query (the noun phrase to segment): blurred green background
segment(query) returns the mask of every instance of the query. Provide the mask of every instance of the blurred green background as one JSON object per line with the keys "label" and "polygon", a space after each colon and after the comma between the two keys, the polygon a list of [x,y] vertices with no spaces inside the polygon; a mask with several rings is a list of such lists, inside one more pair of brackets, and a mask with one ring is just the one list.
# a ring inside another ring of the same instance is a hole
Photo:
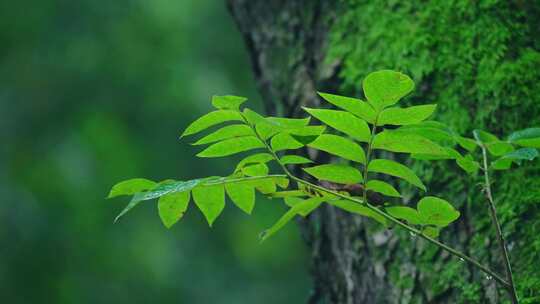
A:
{"label": "blurred green background", "polygon": [[113,219],[126,203],[127,199],[104,200],[111,185],[123,179],[142,176],[155,180],[170,178],[184,179],[228,173],[232,163],[220,160],[195,160],[196,149],[177,137],[188,123],[210,109],[210,99],[212,94],[235,94],[249,97],[253,108],[260,108],[244,45],[222,1],[100,1],[82,0],[33,1],[0,1],[0,298],[2,303],[295,303],[306,300],[309,287],[307,254],[295,225],[290,225],[270,242],[258,244],[258,233],[270,225],[284,210],[278,202],[259,200],[252,218],[229,206],[210,230],[200,213],[193,207],[181,222],[168,231],[159,221],[155,202],[145,202],[115,225]]}

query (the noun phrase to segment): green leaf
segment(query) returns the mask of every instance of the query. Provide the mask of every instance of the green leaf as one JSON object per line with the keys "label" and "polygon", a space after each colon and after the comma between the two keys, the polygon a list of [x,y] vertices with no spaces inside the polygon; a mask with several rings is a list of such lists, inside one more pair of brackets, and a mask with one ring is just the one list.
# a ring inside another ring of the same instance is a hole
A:
{"label": "green leaf", "polygon": [[273,226],[262,232],[260,238],[262,242],[277,232],[282,228],[291,220],[297,215],[301,213],[305,214],[314,209],[318,207],[322,203],[317,200],[305,200],[297,204],[296,204],[287,211]]}
{"label": "green leaf", "polygon": [[510,152],[504,155],[492,163],[491,164],[492,168],[499,170],[504,170],[510,168],[512,162],[518,163],[522,160],[526,160],[530,161],[539,156],[539,154],[537,150],[533,148],[521,148],[515,151]]}
{"label": "green leaf", "polygon": [[445,155],[441,154],[436,155],[428,154],[421,154],[415,153],[411,154],[411,158],[417,159],[420,160],[436,160],[455,159],[462,158],[461,154],[455,150],[451,148],[447,147],[443,147],[443,148],[446,152],[446,154]]}
{"label": "green leaf", "polygon": [[368,100],[374,107],[374,108],[379,110],[396,103],[403,97],[410,93],[414,88],[414,82],[406,75],[395,71],[387,70],[383,70],[371,73],[363,80],[363,90],[365,95]]}
{"label": "green leaf", "polygon": [[374,123],[377,114],[370,104],[362,100],[349,97],[342,96],[325,93],[318,92],[319,95],[328,102],[334,105],[339,108],[343,109],[364,120],[371,123]]}
{"label": "green leaf", "polygon": [[298,204],[304,202],[305,200],[299,197],[294,197],[290,196],[292,197],[286,197],[284,198],[284,202],[287,206],[292,207],[293,207]]}
{"label": "green leaf", "polygon": [[160,197],[158,201],[158,212],[161,219],[163,223],[167,228],[171,228],[175,223],[179,221],[187,209],[189,203],[190,197],[190,191],[171,193]]}
{"label": "green leaf", "polygon": [[259,139],[253,136],[244,136],[246,137],[233,138],[229,139],[213,144],[198,154],[196,155],[199,157],[220,157],[227,156],[246,151],[259,148],[264,148],[265,146]]}
{"label": "green leaf", "polygon": [[267,195],[268,194],[275,193],[277,190],[276,181],[273,179],[268,178],[270,179],[262,179],[250,181],[242,182],[244,184],[249,185],[256,188],[256,189],[262,193]]}
{"label": "green leaf", "polygon": [[416,124],[421,122],[431,116],[436,109],[436,105],[432,104],[422,105],[405,108],[394,107],[385,109],[381,112],[377,121],[377,125],[407,125]]}
{"label": "green leaf", "polygon": [[461,168],[465,171],[470,174],[476,174],[476,173],[480,167],[479,163],[473,160],[472,156],[469,154],[464,157],[459,156],[461,157],[456,158],[456,162],[460,168]]}
{"label": "green leaf", "polygon": [[290,134],[286,133],[278,133],[278,134],[271,138],[271,146],[273,151],[275,152],[284,150],[297,149],[303,147],[304,145],[293,138]]}
{"label": "green leaf", "polygon": [[489,153],[495,156],[500,156],[508,153],[514,150],[514,148],[510,143],[499,141],[495,142],[491,142],[486,144],[485,145]]}
{"label": "green leaf", "polygon": [[212,98],[212,105],[217,108],[219,109],[223,109],[234,110],[238,111],[240,105],[247,101],[247,98],[243,97],[230,95],[226,95],[222,96],[214,95]]}
{"label": "green leaf", "polygon": [[395,131],[385,130],[375,136],[372,145],[373,149],[381,149],[393,152],[410,153],[425,154],[446,156],[447,154],[446,150],[437,144],[422,136],[404,131]]}
{"label": "green leaf", "polygon": [[281,163],[285,165],[292,164],[304,164],[311,163],[314,162],[309,159],[301,156],[295,155],[284,155],[280,160]]}
{"label": "green leaf", "polygon": [[273,156],[271,154],[267,153],[259,153],[251,155],[250,155],[243,159],[243,160],[239,162],[234,172],[238,171],[245,166],[251,164],[262,163],[266,163],[273,160]]}
{"label": "green leaf", "polygon": [[456,220],[460,216],[460,212],[454,209],[454,208],[450,203],[445,200],[432,196],[428,196],[421,199],[418,203],[417,208],[423,225],[435,225],[440,227],[444,227]]}
{"label": "green leaf", "polygon": [[269,171],[268,165],[261,163],[258,164],[256,164],[243,167],[241,170],[246,176],[263,176],[268,175]]}
{"label": "green leaf", "polygon": [[301,190],[290,190],[288,191],[282,191],[273,193],[269,195],[270,197],[275,198],[280,198],[299,197],[304,197],[308,195],[303,191]]}
{"label": "green leaf", "polygon": [[128,204],[117,216],[114,220],[114,223],[116,223],[119,219],[136,206],[141,202],[143,197],[144,197],[144,193],[136,193],[132,198]]}
{"label": "green leaf", "polygon": [[239,112],[234,111],[230,110],[218,110],[206,114],[193,122],[188,126],[181,136],[182,137],[194,134],[204,130],[210,127],[224,122],[231,121],[242,121],[242,117]]}
{"label": "green leaf", "polygon": [[422,233],[432,238],[436,238],[438,237],[440,233],[440,229],[436,227],[431,226],[427,226],[422,229]]}
{"label": "green leaf", "polygon": [[346,165],[338,164],[327,164],[302,169],[311,175],[320,180],[324,180],[337,183],[346,184],[354,184],[363,181],[360,171],[355,168]]}
{"label": "green leaf", "polygon": [[223,210],[225,206],[225,202],[224,185],[218,185],[204,186],[197,187],[192,190],[194,202],[201,211],[205,217],[210,227]]}
{"label": "green leaf", "polygon": [[392,216],[398,219],[404,220],[411,224],[415,225],[419,225],[422,224],[422,223],[419,212],[415,209],[409,207],[403,206],[395,206],[391,207],[388,207],[384,209]]}
{"label": "green leaf", "polygon": [[308,126],[297,128],[290,129],[282,131],[294,136],[301,137],[318,136],[324,132],[326,128],[326,126],[320,125],[316,126]]}
{"label": "green leaf", "polygon": [[477,142],[484,143],[484,144],[494,142],[500,142],[500,140],[494,135],[488,132],[482,130],[476,129],[474,130],[473,131],[473,135]]}
{"label": "green leaf", "polygon": [[244,114],[243,115],[250,125],[254,126],[259,123],[262,122],[266,122],[268,123],[263,116],[252,110],[248,108],[244,108],[242,112]]}
{"label": "green leaf", "polygon": [[255,192],[253,187],[249,185],[240,183],[227,183],[225,187],[227,194],[236,206],[248,214],[251,214],[255,204]]}
{"label": "green leaf", "polygon": [[540,148],[540,128],[536,127],[537,128],[530,128],[514,132],[509,136],[508,140],[511,142],[524,147]]}
{"label": "green leaf", "polygon": [[463,148],[470,152],[473,152],[477,147],[478,146],[476,141],[472,139],[460,136],[456,136],[455,138],[459,145]]}
{"label": "green leaf", "polygon": [[405,166],[394,161],[382,159],[375,159],[370,162],[368,166],[368,171],[371,172],[381,173],[401,178],[421,189],[426,191],[426,187],[424,185],[414,172],[410,169]]}
{"label": "green leaf", "polygon": [[368,142],[371,134],[367,123],[363,120],[349,113],[344,111],[321,109],[312,109],[303,107],[303,109],[313,116],[327,125],[333,128],[350,136],[359,141]]}
{"label": "green leaf", "polygon": [[368,207],[362,205],[358,203],[347,200],[333,200],[327,202],[334,206],[344,210],[348,212],[364,216],[369,217],[386,226],[387,226],[388,222],[384,217],[368,208]]}
{"label": "green leaf", "polygon": [[391,185],[383,181],[375,180],[369,180],[366,186],[366,189],[369,190],[377,192],[387,196],[394,197],[401,197],[400,193]]}
{"label": "green leaf", "polygon": [[255,135],[251,128],[246,125],[237,124],[233,125],[226,126],[202,138],[196,142],[191,145],[202,145],[237,137],[250,136]]}
{"label": "green leaf", "polygon": [[[307,199],[300,202],[295,203],[294,205],[303,204],[309,205],[310,207],[301,208],[298,212],[299,216],[305,217],[308,215],[314,210],[319,207],[321,203],[322,203],[327,199],[323,197],[312,197]],[[291,203],[290,200],[289,203]]]}
{"label": "green leaf", "polygon": [[448,145],[453,146],[455,143],[455,137],[452,131],[445,125],[439,122],[433,121],[424,121],[418,124],[406,125],[401,127],[397,130],[416,134],[443,145]]}
{"label": "green leaf", "polygon": [[132,195],[138,192],[149,190],[153,188],[158,184],[150,180],[142,178],[135,178],[120,182],[113,186],[109,193],[108,198],[111,198],[123,195]]}
{"label": "green leaf", "polygon": [[310,121],[310,117],[304,118],[292,118],[272,117],[267,117],[266,120],[273,124],[281,130],[294,129],[296,129],[304,127],[308,125]]}
{"label": "green leaf", "polygon": [[308,145],[309,147],[327,152],[334,155],[338,156],[342,158],[354,161],[361,163],[365,163],[365,154],[363,150],[359,145],[352,141],[348,139],[344,138],[340,136],[328,134],[322,134],[314,141]]}

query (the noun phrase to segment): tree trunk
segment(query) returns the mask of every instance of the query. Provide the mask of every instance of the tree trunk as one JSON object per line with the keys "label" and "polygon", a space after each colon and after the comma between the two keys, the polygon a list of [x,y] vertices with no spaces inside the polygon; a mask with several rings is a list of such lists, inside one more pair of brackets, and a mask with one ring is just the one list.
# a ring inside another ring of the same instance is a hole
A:
{"label": "tree trunk", "polygon": [[[267,114],[293,117],[301,114],[301,106],[318,106],[319,100],[315,92],[334,89],[338,84],[336,77],[338,64],[323,64],[328,31],[335,17],[335,1],[273,1],[229,0],[228,7],[242,34],[250,55],[257,85],[263,100]],[[326,205],[301,222],[304,238],[311,249],[312,261],[312,273],[315,285],[308,302],[313,303],[386,303],[398,298],[400,293],[388,282],[385,264],[395,250],[396,240],[387,233],[368,235],[362,218],[348,214]],[[387,254],[382,257],[373,257],[372,248],[385,245]]]}
{"label": "tree trunk", "polygon": [[[311,251],[314,285],[308,303],[442,303],[456,303],[458,295],[469,292],[477,303],[499,302],[494,280],[487,280],[464,263],[454,262],[457,268],[452,277],[447,276],[443,284],[439,278],[452,257],[443,251],[401,231],[375,229],[375,225],[369,220],[343,212],[330,206],[324,206],[315,211],[306,219],[300,221],[303,236]],[[228,7],[244,39],[250,55],[256,80],[267,114],[291,117],[302,115],[301,106],[319,107],[318,91],[336,92],[340,82],[337,75],[342,65],[338,62],[325,61],[330,28],[343,11],[346,1],[322,0],[284,0],[278,1],[228,0]],[[461,204],[462,219],[450,227],[443,241],[469,254],[468,246],[479,228],[473,226],[471,219],[476,214],[470,204]],[[483,241],[486,248],[480,257],[487,264],[498,266],[497,252],[489,251],[490,239],[488,235]],[[466,201],[465,191],[457,189],[460,201]],[[425,82],[418,90],[422,91],[429,90],[429,82]],[[455,183],[466,184],[471,180],[463,179]],[[317,158],[310,150],[310,156]],[[438,183],[439,188],[447,187]]]}

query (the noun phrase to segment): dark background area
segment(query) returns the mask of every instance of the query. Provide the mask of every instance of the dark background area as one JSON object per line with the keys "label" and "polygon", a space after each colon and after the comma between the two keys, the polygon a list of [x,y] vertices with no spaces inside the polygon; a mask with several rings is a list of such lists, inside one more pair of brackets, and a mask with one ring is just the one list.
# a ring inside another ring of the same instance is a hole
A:
{"label": "dark background area", "polygon": [[270,242],[258,244],[258,233],[273,223],[283,211],[282,203],[259,200],[251,218],[229,206],[210,230],[199,211],[193,207],[181,222],[168,231],[159,221],[155,202],[146,201],[115,225],[113,219],[126,203],[126,199],[104,200],[111,185],[123,179],[142,176],[157,180],[169,178],[185,179],[227,173],[231,170],[230,162],[221,160],[195,160],[197,149],[178,139],[180,132],[188,123],[210,109],[212,94],[235,94],[250,97],[249,107],[260,108],[244,44],[223,3],[219,1],[0,1],[0,303],[301,303],[309,292],[308,259],[295,225],[290,225]]}

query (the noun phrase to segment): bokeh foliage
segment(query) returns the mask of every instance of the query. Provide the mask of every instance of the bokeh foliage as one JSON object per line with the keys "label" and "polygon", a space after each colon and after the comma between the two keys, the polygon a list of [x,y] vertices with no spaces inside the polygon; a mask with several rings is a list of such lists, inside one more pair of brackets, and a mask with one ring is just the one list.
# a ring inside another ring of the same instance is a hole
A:
{"label": "bokeh foliage", "polygon": [[194,212],[185,217],[186,225],[169,230],[164,228],[157,217],[147,215],[158,211],[155,203],[143,204],[130,217],[113,226],[113,218],[123,207],[123,201],[104,200],[112,183],[135,176],[192,178],[217,173],[228,173],[229,167],[218,161],[190,161],[198,150],[178,141],[179,132],[191,121],[210,109],[210,98],[216,92],[244,94],[258,100],[243,43],[223,3],[216,1],[34,1],[0,2],[0,223],[0,303],[260,303],[303,302],[310,287],[303,245],[292,224],[288,232],[263,245],[258,244],[258,232],[272,223],[285,209],[273,201],[260,201],[250,218],[231,208],[225,210],[226,221],[217,221],[213,230],[208,229],[202,214]]}
{"label": "bokeh foliage", "polygon": [[[464,0],[450,1],[375,1],[349,0],[341,2],[343,7],[333,31],[328,61],[341,60],[340,75],[343,81],[340,94],[359,95],[361,79],[371,71],[387,68],[399,70],[411,75],[418,86],[409,104],[438,103],[437,118],[468,137],[474,128],[489,130],[503,138],[513,131],[540,124],[540,42],[537,38],[540,32],[539,6],[533,1]],[[524,303],[535,303],[539,301],[540,287],[540,225],[540,164],[536,161],[522,168],[496,175],[493,184],[498,209],[514,266],[518,290]],[[461,174],[462,178],[450,178],[460,170],[451,163],[431,167],[418,163],[417,167],[430,180],[429,188],[440,196],[453,198],[453,202],[459,205],[466,221],[453,236],[445,236],[451,242],[465,241],[465,248],[470,255],[496,263],[500,262],[486,203],[475,180]],[[434,274],[419,277],[418,281],[427,286],[431,296],[441,300],[451,293],[459,302],[484,303],[487,296],[493,297],[493,281],[485,279],[482,284],[470,283],[470,275],[461,275],[465,269],[459,261],[451,261],[449,266],[433,269],[433,260],[447,260],[434,248],[417,248],[418,242],[404,242],[400,245],[409,253],[400,258],[414,254],[420,270]],[[396,284],[403,288],[402,301],[415,303],[422,300],[423,296],[415,287],[414,278],[406,275],[400,267],[402,260],[397,258],[391,274]]]}

